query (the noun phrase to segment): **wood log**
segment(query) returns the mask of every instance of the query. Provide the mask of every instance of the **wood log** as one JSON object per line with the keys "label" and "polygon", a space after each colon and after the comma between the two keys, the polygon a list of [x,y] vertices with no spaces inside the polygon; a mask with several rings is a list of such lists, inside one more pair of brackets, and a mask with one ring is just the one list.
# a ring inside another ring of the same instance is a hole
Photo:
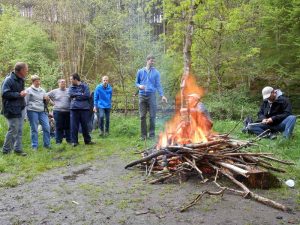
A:
{"label": "wood log", "polygon": [[161,151],[158,151],[147,156],[143,158],[132,162],[125,166],[125,170],[126,169],[128,168],[144,162],[146,162],[152,159],[152,158],[159,157],[157,156],[168,154],[168,151],[164,150],[159,150]]}

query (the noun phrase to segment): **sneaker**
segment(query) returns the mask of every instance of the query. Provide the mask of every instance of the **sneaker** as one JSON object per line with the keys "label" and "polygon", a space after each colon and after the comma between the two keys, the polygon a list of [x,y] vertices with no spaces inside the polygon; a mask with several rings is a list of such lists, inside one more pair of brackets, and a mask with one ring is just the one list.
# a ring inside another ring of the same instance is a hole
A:
{"label": "sneaker", "polygon": [[52,148],[51,146],[45,146],[43,147],[49,150],[53,149]]}
{"label": "sneaker", "polygon": [[145,136],[141,136],[140,139],[140,141],[144,141],[148,138]]}
{"label": "sneaker", "polygon": [[71,144],[73,148],[74,147],[75,147],[79,145],[78,143],[73,143]]}
{"label": "sneaker", "polygon": [[4,154],[2,155],[7,155],[11,153],[9,152],[5,152],[7,151],[3,152],[5,151],[1,152]]}
{"label": "sneaker", "polygon": [[38,150],[37,147],[33,147],[32,150],[35,152]]}
{"label": "sneaker", "polygon": [[97,144],[95,142],[91,141],[87,143],[84,144],[88,145],[92,145]]}
{"label": "sneaker", "polygon": [[104,132],[102,131],[100,131],[99,136],[102,137],[104,136]]}
{"label": "sneaker", "polygon": [[276,134],[269,132],[271,133],[269,133],[263,137],[271,140],[273,140],[277,139],[277,138]]}
{"label": "sneaker", "polygon": [[23,156],[27,156],[27,153],[26,153],[22,151],[18,152],[15,152],[16,155]]}

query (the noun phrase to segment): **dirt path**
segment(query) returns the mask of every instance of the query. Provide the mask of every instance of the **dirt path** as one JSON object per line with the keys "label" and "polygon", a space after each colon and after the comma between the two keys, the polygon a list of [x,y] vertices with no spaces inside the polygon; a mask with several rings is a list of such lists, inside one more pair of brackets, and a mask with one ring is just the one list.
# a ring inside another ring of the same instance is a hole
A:
{"label": "dirt path", "polygon": [[[125,163],[116,155],[106,160],[79,166],[62,168],[50,171],[37,178],[32,182],[24,184],[15,188],[1,189],[0,210],[0,224],[73,224],[135,224],[139,225],[148,224],[172,225],[177,224],[206,224],[221,225],[226,224],[230,225],[295,224],[300,224],[300,212],[296,210],[295,214],[289,214],[278,211],[252,201],[235,196],[226,194],[222,197],[205,197],[200,204],[183,213],[178,212],[178,207],[192,199],[199,192],[208,188],[202,185],[196,179],[180,184],[147,185],[143,180],[143,175],[138,169],[130,170],[123,170]],[[296,206],[295,193],[286,197],[281,193],[279,197],[271,194],[272,198],[295,208]],[[269,195],[271,192],[260,192],[264,195]]]}

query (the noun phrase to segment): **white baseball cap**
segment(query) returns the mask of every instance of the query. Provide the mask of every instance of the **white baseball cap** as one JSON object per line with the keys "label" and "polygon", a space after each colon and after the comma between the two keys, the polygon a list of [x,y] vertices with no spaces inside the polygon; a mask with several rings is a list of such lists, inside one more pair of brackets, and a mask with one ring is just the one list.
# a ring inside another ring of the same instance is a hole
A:
{"label": "white baseball cap", "polygon": [[269,98],[271,94],[274,89],[272,87],[268,86],[267,86],[263,88],[262,91],[262,95],[264,100]]}

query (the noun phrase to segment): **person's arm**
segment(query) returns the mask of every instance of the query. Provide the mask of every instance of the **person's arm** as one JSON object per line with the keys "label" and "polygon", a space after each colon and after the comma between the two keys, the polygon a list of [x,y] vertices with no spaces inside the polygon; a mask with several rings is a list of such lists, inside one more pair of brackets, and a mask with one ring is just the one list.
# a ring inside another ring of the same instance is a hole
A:
{"label": "person's arm", "polygon": [[161,99],[162,101],[167,103],[167,99],[164,95],[163,90],[160,79],[160,73],[157,71],[156,71],[157,73],[155,77],[155,85],[158,92],[161,97]]}
{"label": "person's arm", "polygon": [[136,77],[136,82],[135,83],[137,88],[139,88],[139,90],[144,90],[145,89],[145,85],[141,84],[141,70],[138,70]]}
{"label": "person's arm", "polygon": [[292,114],[292,109],[291,104],[289,100],[285,98],[283,104],[283,111],[282,113],[271,117],[273,122],[278,122],[278,121],[280,122],[290,115]]}
{"label": "person's arm", "polygon": [[89,87],[87,85],[83,84],[81,84],[80,87],[81,87],[81,91],[77,93],[75,97],[77,99],[75,100],[82,101],[89,100],[90,94]]}
{"label": "person's arm", "polygon": [[266,116],[264,114],[264,108],[265,102],[263,102],[260,107],[260,109],[257,115],[258,115],[258,121],[256,122],[260,122],[264,120],[265,118],[266,120]]}
{"label": "person's arm", "polygon": [[12,91],[10,82],[9,81],[11,80],[7,79],[3,82],[1,94],[4,99],[12,100],[13,99],[23,98],[24,96],[21,95],[21,93]]}
{"label": "person's arm", "polygon": [[96,112],[97,112],[97,108],[99,97],[98,90],[98,86],[97,86],[94,91],[94,107],[93,111]]}

